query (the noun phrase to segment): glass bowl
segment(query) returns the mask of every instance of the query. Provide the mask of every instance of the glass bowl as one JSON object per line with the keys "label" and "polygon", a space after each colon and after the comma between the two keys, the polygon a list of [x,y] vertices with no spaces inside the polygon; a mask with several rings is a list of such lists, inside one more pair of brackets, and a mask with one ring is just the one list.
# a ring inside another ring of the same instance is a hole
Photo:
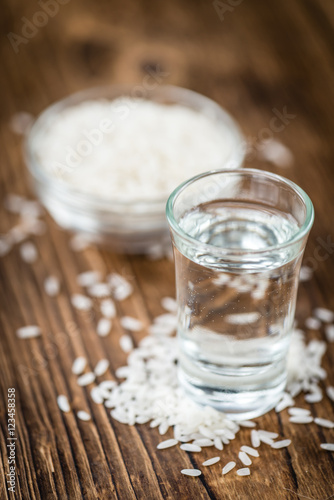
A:
{"label": "glass bowl", "polygon": [[[117,200],[107,196],[88,195],[68,184],[46,169],[42,164],[39,153],[49,127],[62,111],[87,101],[97,100],[112,101],[118,98],[143,99],[167,105],[179,104],[204,115],[224,131],[225,136],[221,140],[228,140],[229,151],[221,165],[198,165],[194,174],[214,168],[239,168],[244,160],[244,139],[237,125],[230,115],[215,102],[195,92],[175,86],[157,86],[153,90],[140,87],[112,85],[107,87],[98,87],[76,93],[52,105],[40,114],[30,129],[26,137],[24,149],[26,162],[36,194],[54,219],[61,227],[83,234],[91,241],[108,246],[115,251],[126,253],[150,253],[151,248],[168,239],[168,228],[165,215],[165,207],[168,196],[146,199],[139,196],[135,199]],[[180,178],[175,187],[187,178]]]}

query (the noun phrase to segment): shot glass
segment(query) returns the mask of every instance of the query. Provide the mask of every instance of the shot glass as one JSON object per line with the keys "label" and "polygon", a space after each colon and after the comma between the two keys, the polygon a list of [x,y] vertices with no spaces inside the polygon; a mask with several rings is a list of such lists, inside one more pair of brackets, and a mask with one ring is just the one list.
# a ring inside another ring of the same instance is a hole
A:
{"label": "shot glass", "polygon": [[285,387],[287,375],[287,357],[294,318],[300,266],[307,239],[314,220],[313,204],[307,194],[294,183],[278,175],[255,169],[239,169],[207,172],[191,179],[180,185],[169,197],[166,211],[174,248],[178,310],[179,380],[187,395],[200,404],[212,406],[238,419],[252,418],[261,415],[276,405]]}

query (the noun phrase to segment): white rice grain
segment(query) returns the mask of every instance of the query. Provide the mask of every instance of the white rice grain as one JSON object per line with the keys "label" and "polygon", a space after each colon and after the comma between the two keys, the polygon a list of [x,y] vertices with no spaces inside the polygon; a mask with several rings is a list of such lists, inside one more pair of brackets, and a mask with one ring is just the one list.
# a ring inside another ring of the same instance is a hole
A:
{"label": "white rice grain", "polygon": [[243,325],[251,323],[258,321],[261,316],[262,315],[258,312],[250,312],[252,313],[247,313],[231,314],[226,316],[225,318],[228,323],[238,325]]}
{"label": "white rice grain", "polygon": [[116,315],[116,308],[114,303],[113,300],[108,298],[109,299],[104,299],[101,301],[100,308],[102,315],[107,318],[114,318]]}
{"label": "white rice grain", "polygon": [[199,446],[193,444],[187,443],[185,443],[180,446],[180,448],[183,450],[189,452],[201,452],[202,450],[203,449]]}
{"label": "white rice grain", "polygon": [[220,461],[220,457],[214,457],[212,458],[211,458],[207,460],[202,463],[203,466],[210,466],[219,462]]}
{"label": "white rice grain", "polygon": [[320,446],[323,449],[329,451],[334,451],[334,443],[321,443]]}
{"label": "white rice grain", "polygon": [[204,438],[200,438],[195,440],[194,440],[192,444],[202,447],[208,447],[213,446],[214,442],[210,439]]}
{"label": "white rice grain", "polygon": [[222,470],[222,474],[224,475],[231,471],[236,465],[236,462],[232,461],[229,462],[224,466]]}
{"label": "white rice grain", "polygon": [[128,353],[132,351],[134,346],[133,343],[132,338],[127,334],[125,334],[121,336],[119,341],[121,349],[124,351],[122,352]]}
{"label": "white rice grain", "polygon": [[242,451],[254,457],[259,457],[259,454],[257,450],[251,447],[244,445],[242,446],[241,447],[241,451]]}
{"label": "white rice grain", "polygon": [[87,372],[79,377],[77,380],[78,385],[81,386],[85,386],[89,385],[95,381],[95,374],[92,372]]}
{"label": "white rice grain", "polygon": [[70,412],[70,406],[68,400],[68,398],[64,395],[59,395],[57,398],[57,404],[61,411],[66,413]]}
{"label": "white rice grain", "polygon": [[47,295],[51,297],[53,297],[57,296],[60,290],[60,284],[59,279],[55,276],[50,275],[46,278],[44,282],[44,289]]}
{"label": "white rice grain", "polygon": [[72,366],[72,373],[76,375],[81,375],[85,369],[87,364],[87,361],[85,357],[81,356],[75,359]]}
{"label": "white rice grain", "polygon": [[179,441],[176,439],[169,439],[161,442],[157,445],[157,449],[164,449],[169,448],[176,445]]}
{"label": "white rice grain", "polygon": [[236,471],[237,475],[242,476],[246,476],[250,475],[250,470],[247,466],[246,468],[243,468],[239,469]]}
{"label": "white rice grain", "polygon": [[313,269],[307,266],[302,266],[300,270],[299,280],[302,282],[308,281],[312,278],[313,274]]}
{"label": "white rice grain", "polygon": [[256,423],[252,421],[238,421],[238,423],[241,427],[252,428],[256,427]]}
{"label": "white rice grain", "polygon": [[289,421],[293,423],[300,424],[307,424],[312,422],[313,421],[313,417],[311,416],[297,415],[289,418]]}
{"label": "white rice grain", "polygon": [[294,404],[294,400],[292,399],[291,395],[285,392],[284,391],[282,398],[276,406],[274,410],[278,413],[291,406]]}
{"label": "white rice grain", "polygon": [[93,387],[90,394],[91,394],[91,397],[94,402],[94,403],[99,404],[103,404],[104,400],[103,396],[101,394],[100,388],[98,387]]}
{"label": "white rice grain", "polygon": [[98,336],[103,337],[109,335],[112,325],[112,323],[110,319],[106,318],[102,318],[98,321],[97,328],[97,332]]}
{"label": "white rice grain", "polygon": [[271,447],[274,449],[279,449],[284,448],[290,445],[291,444],[291,440],[287,439],[279,441],[278,441],[272,444]]}
{"label": "white rice grain", "polygon": [[163,308],[167,311],[172,313],[176,313],[178,308],[176,300],[170,297],[165,297],[161,300],[161,304]]}
{"label": "white rice grain", "polygon": [[249,457],[244,451],[240,451],[238,455],[238,456],[240,460],[244,465],[248,466],[252,464],[252,460]]}
{"label": "white rice grain", "polygon": [[97,364],[94,370],[95,375],[97,376],[101,376],[105,374],[108,369],[110,364],[108,360],[106,359],[101,359]]}
{"label": "white rice grain", "polygon": [[109,285],[106,283],[96,283],[88,287],[88,291],[89,295],[95,298],[100,298],[107,297],[109,296],[111,291]]}
{"label": "white rice grain", "polygon": [[91,299],[81,294],[73,294],[71,297],[71,302],[73,306],[74,307],[79,310],[86,311],[90,310],[92,306],[92,302]]}
{"label": "white rice grain", "polygon": [[79,285],[83,287],[89,287],[95,285],[95,284],[100,282],[102,277],[101,273],[98,271],[93,271],[95,270],[91,271],[88,271],[81,273],[77,275],[76,280]]}
{"label": "white rice grain", "polygon": [[325,332],[326,338],[328,342],[334,342],[334,324],[328,324],[326,325],[325,326]]}
{"label": "white rice grain", "polygon": [[18,338],[23,339],[28,339],[37,337],[41,335],[41,328],[36,325],[27,325],[16,330],[16,334]]}
{"label": "white rice grain", "polygon": [[296,407],[291,407],[293,408],[289,408],[288,411],[289,415],[294,416],[308,416],[311,414],[310,410],[302,408]]}
{"label": "white rice grain", "polygon": [[324,323],[330,323],[334,321],[334,312],[328,309],[321,307],[317,308],[313,311],[314,316]]}
{"label": "white rice grain", "polygon": [[260,439],[257,431],[253,429],[251,431],[251,441],[252,445],[254,448],[258,448],[260,445]]}
{"label": "white rice grain", "polygon": [[305,320],[305,327],[308,329],[312,330],[316,330],[320,329],[321,325],[321,323],[319,319],[318,318],[310,317]]}
{"label": "white rice grain", "polygon": [[328,386],[326,389],[326,393],[330,400],[334,401],[334,386]]}
{"label": "white rice grain", "polygon": [[197,469],[185,469],[181,470],[181,473],[188,476],[192,476],[194,477],[199,476],[201,475],[201,471]]}
{"label": "white rice grain", "polygon": [[314,417],[314,421],[317,425],[328,428],[334,428],[334,422],[323,418],[316,417],[315,419]]}
{"label": "white rice grain", "polygon": [[119,301],[125,300],[127,298],[132,294],[133,290],[132,286],[127,280],[117,273],[111,273],[107,279],[112,291],[114,298]]}
{"label": "white rice grain", "polygon": [[323,396],[321,392],[322,391],[316,391],[305,395],[304,398],[306,402],[311,403],[317,403],[323,400]]}
{"label": "white rice grain", "polygon": [[135,318],[129,316],[125,316],[120,319],[120,323],[122,326],[122,327],[126,329],[134,332],[142,330],[143,326],[142,322],[139,320]]}
{"label": "white rice grain", "polygon": [[91,415],[85,411],[81,410],[77,412],[77,416],[80,420],[84,421],[88,421],[91,420]]}
{"label": "white rice grain", "polygon": [[20,247],[20,253],[22,260],[31,264],[37,261],[38,255],[36,247],[32,242],[24,242]]}
{"label": "white rice grain", "polygon": [[76,233],[71,239],[69,244],[71,249],[76,252],[79,252],[84,250],[89,247],[90,244],[88,239],[86,235],[81,233]]}

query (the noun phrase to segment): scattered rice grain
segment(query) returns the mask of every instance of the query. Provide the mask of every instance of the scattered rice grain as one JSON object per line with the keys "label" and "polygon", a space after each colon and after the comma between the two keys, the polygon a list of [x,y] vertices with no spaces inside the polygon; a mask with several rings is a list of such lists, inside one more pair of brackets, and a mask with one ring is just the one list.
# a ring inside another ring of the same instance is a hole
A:
{"label": "scattered rice grain", "polygon": [[101,376],[105,374],[108,369],[110,364],[108,360],[106,359],[101,359],[97,364],[94,370],[95,375],[97,376]]}
{"label": "scattered rice grain", "polygon": [[17,329],[16,333],[17,337],[21,338],[22,339],[28,339],[37,337],[41,335],[41,328],[36,325],[28,325]]}
{"label": "scattered rice grain", "polygon": [[280,449],[289,446],[291,444],[291,440],[287,439],[279,441],[278,441],[272,444],[271,447],[275,449]]}
{"label": "scattered rice grain", "polygon": [[32,242],[24,242],[20,247],[20,253],[22,260],[30,264],[36,262],[38,255],[36,247]]}
{"label": "scattered rice grain", "polygon": [[57,398],[57,402],[58,406],[62,412],[68,413],[70,410],[70,406],[68,400],[68,398],[64,395],[59,395]]}
{"label": "scattered rice grain", "polygon": [[242,463],[247,466],[252,464],[252,461],[246,453],[247,452],[241,451],[240,451],[238,455],[239,458]]}
{"label": "scattered rice grain", "polygon": [[197,469],[185,469],[181,470],[181,473],[188,476],[193,476],[193,477],[202,475],[201,474],[201,471]]}
{"label": "scattered rice grain", "polygon": [[81,386],[85,386],[89,385],[95,381],[95,374],[92,372],[87,372],[79,377],[77,380],[78,385]]}
{"label": "scattered rice grain", "polygon": [[241,476],[245,476],[250,475],[250,470],[247,466],[246,468],[242,468],[237,470],[237,475]]}
{"label": "scattered rice grain", "polygon": [[109,335],[112,325],[112,323],[110,319],[106,318],[102,318],[98,321],[97,328],[97,332],[98,336],[103,337]]}
{"label": "scattered rice grain", "polygon": [[161,442],[157,445],[157,449],[164,449],[169,448],[176,445],[179,441],[176,439],[169,439]]}
{"label": "scattered rice grain", "polygon": [[44,283],[44,287],[45,291],[48,295],[52,297],[57,296],[60,290],[60,283],[58,278],[54,276],[50,276],[45,279]]}
{"label": "scattered rice grain", "polygon": [[77,416],[80,420],[84,421],[88,421],[91,420],[91,415],[85,411],[81,410],[77,412]]}
{"label": "scattered rice grain", "polygon": [[72,373],[76,375],[81,375],[85,369],[87,364],[87,361],[85,357],[81,356],[75,359],[72,366]]}
{"label": "scattered rice grain", "polygon": [[210,466],[214,464],[215,464],[220,461],[220,457],[215,457],[211,458],[207,460],[202,463],[203,466]]}

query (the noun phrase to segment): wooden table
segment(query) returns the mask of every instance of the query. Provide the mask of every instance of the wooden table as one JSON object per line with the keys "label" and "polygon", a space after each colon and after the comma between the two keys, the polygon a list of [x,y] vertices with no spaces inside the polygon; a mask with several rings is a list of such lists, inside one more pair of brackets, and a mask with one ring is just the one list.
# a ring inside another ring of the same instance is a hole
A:
{"label": "wooden table", "polygon": [[[285,0],[269,2],[259,0],[189,1],[150,2],[54,0],[47,15],[37,17],[41,7],[34,3],[20,0],[2,5],[4,33],[0,40],[2,67],[0,75],[1,101],[1,194],[12,192],[30,196],[21,150],[22,139],[10,129],[9,122],[14,113],[24,111],[36,114],[52,102],[74,91],[99,84],[123,82],[141,85],[149,73],[160,84],[174,84],[190,88],[216,100],[235,116],[251,144],[248,165],[271,170],[293,179],[311,195],[315,206],[316,220],[305,255],[315,270],[313,279],[300,285],[297,314],[301,324],[316,305],[334,308],[333,213],[333,194],[334,190],[333,105],[334,64],[333,49],[334,3],[330,0]],[[93,403],[87,390],[78,386],[71,370],[72,359],[81,354],[87,356],[92,367],[105,355],[111,360],[111,373],[126,363],[126,357],[117,344],[122,330],[117,320],[109,337],[99,338],[96,334],[97,317],[73,310],[68,296],[78,290],[75,280],[77,273],[90,269],[120,273],[132,281],[135,290],[132,296],[118,305],[119,314],[138,316],[147,326],[155,316],[163,312],[160,303],[162,297],[174,294],[173,264],[166,259],[152,262],[141,256],[129,257],[94,248],[75,253],[69,247],[69,237],[47,216],[47,234],[34,237],[41,258],[31,266],[21,260],[18,246],[0,260],[1,286],[0,405],[0,497],[24,499],[162,499],[324,499],[333,496],[333,454],[320,450],[320,442],[333,442],[333,431],[315,425],[301,426],[289,424],[286,410],[278,415],[273,411],[257,420],[261,427],[276,431],[294,441],[288,449],[275,452],[264,445],[249,478],[239,478],[234,474],[221,476],[221,466],[209,467],[199,479],[180,475],[181,468],[200,466],[201,462],[213,455],[211,450],[191,456],[175,447],[160,453],[156,448],[162,437],[147,425],[132,427],[113,421],[105,407]],[[8,493],[5,474],[9,473],[7,439],[7,388],[16,389],[16,494]],[[271,134],[293,151],[293,166],[283,168],[257,159],[262,140]],[[73,410],[84,409],[92,414],[91,422],[78,421],[74,412],[60,413],[56,400],[59,393],[68,394]],[[327,397],[319,404],[306,405],[301,395],[296,403],[310,408],[314,416],[333,418],[333,405]],[[61,278],[61,294],[55,299],[46,296],[42,286],[44,278],[52,272]],[[241,443],[249,441],[249,430],[243,430],[221,454],[223,463],[236,456]],[[17,340],[15,333],[17,327],[33,323],[43,328],[39,339]],[[324,385],[334,385],[333,344],[328,346],[323,365],[329,373]],[[6,233],[17,221],[1,207],[1,231]],[[289,115],[280,130],[270,131],[272,119],[277,112]],[[319,238],[330,243],[323,259],[318,257]],[[307,338],[323,338],[325,333],[309,331]],[[40,25],[33,32],[25,19]],[[77,336],[69,334],[76,325],[81,330]],[[134,334],[136,343],[146,333]]]}

